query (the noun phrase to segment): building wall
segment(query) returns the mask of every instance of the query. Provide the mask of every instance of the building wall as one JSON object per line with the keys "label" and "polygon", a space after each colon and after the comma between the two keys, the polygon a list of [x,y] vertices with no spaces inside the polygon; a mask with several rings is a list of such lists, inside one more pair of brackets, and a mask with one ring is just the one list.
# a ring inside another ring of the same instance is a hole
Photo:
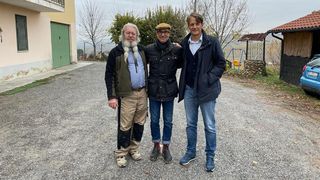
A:
{"label": "building wall", "polygon": [[77,54],[76,37],[76,33],[75,14],[75,1],[73,0],[66,0],[65,3],[65,11],[61,13],[62,12],[54,13],[46,13],[53,22],[56,22],[69,25],[70,27],[70,38],[71,46],[70,44],[71,54],[71,62],[77,62]]}
{"label": "building wall", "polygon": [[302,74],[302,70],[304,65],[310,60],[309,58],[305,58],[300,56],[289,56],[285,54],[283,54],[281,59],[280,74],[280,79],[288,83],[296,85],[299,85],[299,81]]}
{"label": "building wall", "polygon": [[[0,26],[2,30],[2,42],[0,42],[0,79],[5,79],[12,75],[22,71],[28,71],[32,68],[41,70],[42,69],[49,69],[52,67],[51,56],[51,40],[50,19],[46,14],[33,11],[1,3],[0,4]],[[28,47],[27,51],[18,52],[17,47],[16,31],[15,16],[16,14],[26,16],[27,18]]]}
{"label": "building wall", "polygon": [[313,42],[312,49],[312,53],[311,57],[312,57],[316,54],[320,54],[320,30],[315,30],[317,31],[313,31]]}
{"label": "building wall", "polygon": [[283,33],[284,37],[284,54],[288,56],[294,56],[298,57],[309,58],[311,57],[312,47],[312,43],[313,35],[311,31],[307,32],[303,32],[297,32]]}

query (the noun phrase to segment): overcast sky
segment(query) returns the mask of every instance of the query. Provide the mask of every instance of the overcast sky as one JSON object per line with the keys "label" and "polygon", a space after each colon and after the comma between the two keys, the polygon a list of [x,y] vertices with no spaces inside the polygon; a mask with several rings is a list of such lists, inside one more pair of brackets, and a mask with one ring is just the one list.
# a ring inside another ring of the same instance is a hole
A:
{"label": "overcast sky", "polygon": [[[250,33],[265,32],[275,27],[283,24],[308,14],[315,10],[320,10],[320,0],[247,0],[248,3],[250,24],[246,31]],[[105,11],[106,21],[106,25],[110,28],[114,15],[117,13],[133,12],[134,15],[143,16],[147,8],[155,9],[158,6],[169,5],[180,8],[181,7],[185,7],[188,0],[95,0]],[[84,0],[76,0],[77,6],[78,11],[81,7],[81,2]]]}

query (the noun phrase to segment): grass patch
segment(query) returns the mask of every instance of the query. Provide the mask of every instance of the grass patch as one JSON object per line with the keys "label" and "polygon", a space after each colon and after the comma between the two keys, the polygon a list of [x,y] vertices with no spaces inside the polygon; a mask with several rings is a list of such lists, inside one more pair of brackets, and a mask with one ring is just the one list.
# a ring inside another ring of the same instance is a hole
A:
{"label": "grass patch", "polygon": [[275,89],[287,92],[291,94],[304,94],[303,90],[298,86],[292,85],[283,81],[279,79],[279,70],[271,67],[267,67],[267,76],[258,75],[253,78],[255,80],[266,85],[270,88],[273,89]]}
{"label": "grass patch", "polygon": [[47,78],[45,79],[37,80],[29,84],[19,87],[16,88],[2,93],[0,93],[0,96],[3,96],[16,94],[27,90],[28,89],[42,85],[47,84],[50,82],[51,78]]}
{"label": "grass patch", "polygon": [[236,76],[241,77],[241,70],[232,68],[230,68],[226,70],[225,73],[230,76]]}
{"label": "grass patch", "polygon": [[260,74],[253,77],[247,77],[243,72],[243,70],[234,69],[230,68],[225,72],[227,76],[232,76],[230,77],[238,78],[244,80],[252,80],[268,89],[273,90],[283,91],[287,93],[294,94],[304,95],[304,92],[301,87],[290,84],[283,81],[279,79],[279,69],[275,67],[269,66],[266,67],[267,76],[260,75]]}

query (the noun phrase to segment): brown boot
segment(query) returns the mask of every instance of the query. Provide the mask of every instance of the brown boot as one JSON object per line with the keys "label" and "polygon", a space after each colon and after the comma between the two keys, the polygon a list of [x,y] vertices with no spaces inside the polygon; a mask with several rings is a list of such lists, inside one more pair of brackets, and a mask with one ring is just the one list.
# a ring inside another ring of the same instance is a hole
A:
{"label": "brown boot", "polygon": [[150,158],[151,161],[156,161],[158,157],[160,154],[160,144],[158,143],[154,143],[154,146],[151,153]]}
{"label": "brown boot", "polygon": [[171,162],[172,161],[172,157],[169,149],[169,144],[163,144],[163,148],[162,155],[165,163],[167,164]]}

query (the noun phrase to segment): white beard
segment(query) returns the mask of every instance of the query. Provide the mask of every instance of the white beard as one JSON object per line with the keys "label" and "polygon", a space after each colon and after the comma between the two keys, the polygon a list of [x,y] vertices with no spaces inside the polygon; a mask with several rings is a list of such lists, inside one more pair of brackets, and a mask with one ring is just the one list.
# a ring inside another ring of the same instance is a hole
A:
{"label": "white beard", "polygon": [[138,59],[139,55],[137,44],[137,41],[130,42],[125,40],[123,40],[122,43],[122,45],[124,49],[124,59],[126,63],[127,63],[129,48],[132,48],[134,55],[135,58]]}

